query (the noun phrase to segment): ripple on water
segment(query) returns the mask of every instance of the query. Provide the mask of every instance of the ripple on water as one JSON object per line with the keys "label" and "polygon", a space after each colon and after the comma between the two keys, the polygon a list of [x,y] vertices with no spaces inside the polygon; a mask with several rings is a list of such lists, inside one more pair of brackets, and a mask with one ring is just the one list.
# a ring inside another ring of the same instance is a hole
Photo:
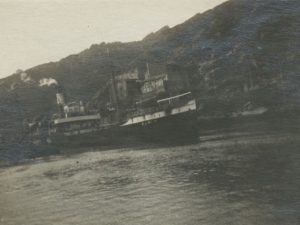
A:
{"label": "ripple on water", "polygon": [[299,183],[296,178],[300,175],[298,143],[282,143],[273,144],[251,142],[255,137],[251,136],[246,142],[234,143],[232,139],[218,143],[207,141],[203,144],[165,148],[115,150],[103,152],[89,152],[68,157],[62,156],[50,157],[46,160],[38,159],[33,164],[7,168],[0,173],[0,197],[6,203],[6,207],[0,206],[5,224],[40,224],[41,220],[45,224],[179,224],[273,224],[279,221],[282,224],[297,224],[299,217]]}

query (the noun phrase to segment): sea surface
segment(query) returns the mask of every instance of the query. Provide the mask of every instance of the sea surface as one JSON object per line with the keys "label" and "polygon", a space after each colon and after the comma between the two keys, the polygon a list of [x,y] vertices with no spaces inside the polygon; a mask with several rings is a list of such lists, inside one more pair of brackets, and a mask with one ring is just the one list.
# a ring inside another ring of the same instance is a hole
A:
{"label": "sea surface", "polygon": [[64,154],[64,149],[60,149],[61,154],[31,159],[12,166],[5,166],[0,168],[0,224],[15,225],[59,224],[63,225],[74,224],[129,224],[133,225],[150,224],[170,225],[195,224],[239,224],[244,225],[289,224],[300,224],[300,146],[297,133],[286,134],[273,132],[268,133],[250,132],[228,132],[201,136],[198,143],[179,146],[143,146],[132,148],[117,149],[101,151],[101,148],[87,148],[77,154]]}

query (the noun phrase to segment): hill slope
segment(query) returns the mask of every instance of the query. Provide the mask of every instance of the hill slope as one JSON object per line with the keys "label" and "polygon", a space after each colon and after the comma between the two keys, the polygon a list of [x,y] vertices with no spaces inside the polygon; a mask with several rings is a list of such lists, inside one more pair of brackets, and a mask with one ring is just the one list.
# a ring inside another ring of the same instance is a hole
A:
{"label": "hill slope", "polygon": [[[32,120],[46,116],[50,117],[56,109],[55,90],[56,83],[63,85],[69,100],[79,99],[85,102],[92,98],[95,93],[105,85],[112,70],[119,74],[138,68],[140,76],[144,76],[147,61],[151,68],[151,74],[155,75],[161,72],[167,64],[174,63],[180,66],[183,72],[189,75],[192,82],[192,88],[199,101],[204,104],[203,114],[229,114],[236,111],[249,101],[256,105],[275,110],[294,109],[298,104],[299,72],[300,41],[300,18],[299,13],[300,5],[299,1],[288,1],[230,0],[202,14],[197,14],[187,21],[172,28],[164,27],[160,30],[150,34],[140,41],[128,43],[107,43],[95,44],[76,55],[71,55],[57,62],[40,65],[25,71],[18,71],[10,77],[0,80],[0,115],[4,118],[1,122],[2,132],[8,134],[20,130],[24,119]],[[109,49],[110,59],[106,56]]]}

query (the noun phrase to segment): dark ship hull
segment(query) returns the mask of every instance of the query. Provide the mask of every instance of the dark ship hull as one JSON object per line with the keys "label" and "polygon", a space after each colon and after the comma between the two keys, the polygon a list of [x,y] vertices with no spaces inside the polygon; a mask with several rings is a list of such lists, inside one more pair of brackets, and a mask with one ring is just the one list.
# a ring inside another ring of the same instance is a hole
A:
{"label": "dark ship hull", "polygon": [[153,143],[184,143],[198,140],[198,128],[195,112],[189,112],[183,113],[176,115],[172,115],[156,119],[124,126],[114,125],[106,129],[101,129],[86,133],[81,133],[79,132],[75,134],[65,133],[58,133],[47,136],[47,143],[59,146],[68,146],[72,147],[87,146],[126,146],[139,145]]}
{"label": "dark ship hull", "polygon": [[155,107],[136,110],[124,116],[122,122],[115,122],[114,117],[106,116],[101,117],[99,113],[98,114],[59,118],[54,119],[49,122],[46,129],[37,129],[30,135],[33,143],[61,147],[114,146],[143,146],[144,144],[159,143],[169,143],[171,144],[184,143],[198,140],[198,128],[196,114],[196,101],[191,97],[191,93],[190,92],[159,100]]}
{"label": "dark ship hull", "polygon": [[180,143],[193,140],[197,140],[198,134],[196,112],[196,101],[192,96],[191,92],[182,92],[188,89],[189,83],[186,77],[178,71],[178,67],[171,65],[167,66],[167,70],[173,75],[163,74],[158,77],[150,77],[149,68],[147,64],[148,72],[144,80],[140,80],[137,73],[122,76],[117,78],[111,72],[111,79],[106,85],[110,101],[104,104],[92,107],[87,110],[81,101],[70,102],[66,102],[63,92],[61,87],[58,87],[56,94],[59,114],[54,114],[45,126],[39,126],[39,123],[33,123],[25,126],[34,143],[41,144],[49,144],[57,146],[69,146],[73,147],[86,146],[139,145],[146,143]]}

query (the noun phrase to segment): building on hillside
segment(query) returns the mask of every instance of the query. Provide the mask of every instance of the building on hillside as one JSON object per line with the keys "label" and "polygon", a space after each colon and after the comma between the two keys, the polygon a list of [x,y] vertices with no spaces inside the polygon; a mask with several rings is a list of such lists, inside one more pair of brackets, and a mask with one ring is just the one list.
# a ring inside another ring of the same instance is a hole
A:
{"label": "building on hillside", "polygon": [[156,97],[160,93],[166,93],[169,95],[174,95],[179,94],[189,87],[190,86],[189,79],[186,75],[180,68],[180,67],[174,64],[170,64],[166,66],[164,71],[163,71],[159,74],[152,75],[152,74],[145,77],[148,78],[142,81],[141,82],[141,92],[143,96],[143,100],[149,100]]}
{"label": "building on hillside", "polygon": [[168,95],[176,95],[181,93],[189,87],[189,79],[187,75],[183,72],[179,66],[174,64],[170,64],[166,66],[162,69],[162,66],[157,67],[153,66],[149,69],[149,65],[147,63],[147,71],[145,74],[145,79],[143,80],[139,79],[139,72],[137,68],[134,71],[115,76],[114,85],[110,85],[110,99],[116,99],[116,95],[119,102],[128,100],[133,101],[147,101],[155,98],[161,93],[165,93]]}
{"label": "building on hillside", "polygon": [[139,89],[140,85],[139,80],[139,73],[137,68],[136,67],[133,71],[115,76],[114,81],[114,86],[110,84],[110,89],[109,91],[111,100],[115,100],[115,99],[117,95],[118,101],[123,101],[128,100],[132,101],[136,99],[141,94]]}
{"label": "building on hillside", "polygon": [[140,88],[142,95],[143,100],[149,100],[156,97],[159,93],[161,93],[166,92],[168,77],[168,75],[166,74],[160,74],[162,75],[153,76],[149,77],[149,78],[142,81],[140,81]]}

